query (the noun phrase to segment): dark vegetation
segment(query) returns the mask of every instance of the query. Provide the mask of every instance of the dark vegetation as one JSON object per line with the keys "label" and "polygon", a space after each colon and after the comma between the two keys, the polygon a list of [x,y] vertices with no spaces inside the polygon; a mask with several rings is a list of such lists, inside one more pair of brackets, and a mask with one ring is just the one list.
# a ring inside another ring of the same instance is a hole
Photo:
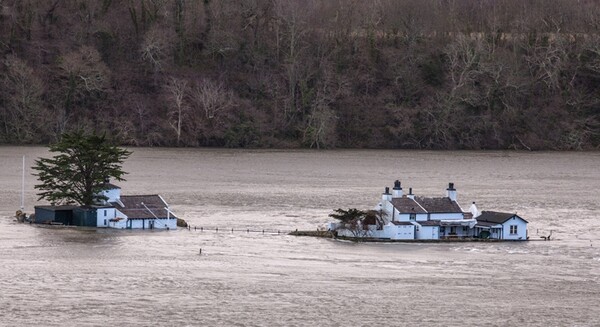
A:
{"label": "dark vegetation", "polygon": [[446,149],[597,149],[600,145],[600,2],[593,0],[462,0],[307,0],[0,0],[0,143],[31,144],[54,142],[65,130],[94,130],[108,133],[127,145],[154,146],[298,147],[369,147]]}
{"label": "dark vegetation", "polygon": [[104,135],[88,134],[79,131],[63,134],[58,142],[51,145],[49,151],[55,155],[51,158],[41,158],[36,161],[33,169],[37,171],[34,175],[38,177],[40,184],[34,186],[38,191],[39,200],[45,199],[54,204],[76,204],[88,206],[100,203],[108,198],[101,193],[106,189],[106,182],[112,178],[118,181],[124,181],[123,177],[126,173],[122,169],[122,163],[131,153],[112,144],[110,140]]}

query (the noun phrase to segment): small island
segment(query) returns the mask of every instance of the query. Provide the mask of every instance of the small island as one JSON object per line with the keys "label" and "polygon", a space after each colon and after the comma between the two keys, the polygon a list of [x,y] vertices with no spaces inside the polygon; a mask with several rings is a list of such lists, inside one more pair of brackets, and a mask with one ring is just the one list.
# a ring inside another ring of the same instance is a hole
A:
{"label": "small island", "polygon": [[86,134],[82,132],[64,133],[58,142],[50,146],[50,152],[57,153],[51,158],[39,158],[33,168],[41,184],[34,186],[38,191],[39,200],[45,199],[51,204],[35,206],[35,214],[28,217],[20,210],[16,215],[18,221],[55,226],[71,226],[124,229],[176,229],[178,225],[186,228],[187,224],[172,212],[167,202],[158,194],[144,195],[121,195],[121,188],[111,183],[110,178],[123,182],[125,173],[120,166],[131,153],[112,144],[106,135]]}
{"label": "small island", "polygon": [[387,186],[380,201],[373,210],[363,211],[356,209],[343,210],[339,208],[329,216],[339,221],[327,223],[327,231],[308,232],[296,231],[291,235],[329,237],[365,241],[414,241],[425,242],[448,241],[528,241],[527,221],[515,213],[488,211],[480,212],[474,201],[467,212],[457,203],[457,192],[453,183],[449,183],[445,197],[428,197],[416,196],[410,187],[408,194],[404,194],[400,181],[396,179],[392,193]]}

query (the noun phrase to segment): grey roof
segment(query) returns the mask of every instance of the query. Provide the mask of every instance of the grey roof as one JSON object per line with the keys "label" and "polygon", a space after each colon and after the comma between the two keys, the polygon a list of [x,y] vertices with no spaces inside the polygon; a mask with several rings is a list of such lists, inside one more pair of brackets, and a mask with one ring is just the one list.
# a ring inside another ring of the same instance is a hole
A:
{"label": "grey roof", "polygon": [[78,207],[79,206],[71,205],[61,205],[57,206],[47,205],[40,205],[33,208],[37,209],[41,209],[51,211],[70,211]]}
{"label": "grey roof", "polygon": [[123,213],[130,219],[141,219],[164,218],[168,216],[175,219],[175,215],[169,214],[166,209],[167,205],[159,195],[131,195],[129,196],[121,196],[120,200],[124,207],[117,203],[112,203],[116,208]]}
{"label": "grey roof", "polygon": [[393,198],[391,202],[398,212],[403,213],[427,213],[420,205],[412,199],[407,197],[401,197],[399,198]]}
{"label": "grey roof", "polygon": [[440,221],[438,220],[431,220],[427,221],[417,221],[417,223],[423,226],[438,226],[440,225]]}
{"label": "grey roof", "polygon": [[480,216],[476,217],[477,221],[480,222],[489,222],[499,224],[501,224],[505,222],[515,216],[521,219],[526,222],[528,222],[514,213],[495,212],[493,211],[483,211]]}
{"label": "grey roof", "polygon": [[404,221],[392,221],[391,223],[395,225],[413,225],[412,223]]}
{"label": "grey roof", "polygon": [[415,197],[416,202],[418,202],[427,212],[432,213],[463,213],[460,207],[456,201],[451,200],[447,197],[436,198],[420,197]]}
{"label": "grey roof", "polygon": [[485,227],[490,227],[494,226],[499,225],[498,223],[483,221],[477,221],[477,222],[476,226]]}

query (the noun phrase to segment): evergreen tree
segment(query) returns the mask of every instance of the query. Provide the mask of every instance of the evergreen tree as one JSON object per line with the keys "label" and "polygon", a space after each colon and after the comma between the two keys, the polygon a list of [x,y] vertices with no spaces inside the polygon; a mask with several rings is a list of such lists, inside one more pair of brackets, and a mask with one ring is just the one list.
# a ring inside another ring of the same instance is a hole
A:
{"label": "evergreen tree", "polygon": [[329,214],[330,217],[340,220],[343,223],[348,223],[355,222],[359,221],[365,217],[367,213],[363,211],[359,210],[355,208],[351,208],[347,210],[344,210],[340,208],[335,210],[334,209],[335,213]]}
{"label": "evergreen tree", "polygon": [[106,181],[111,178],[120,181],[124,181],[123,177],[126,173],[121,169],[122,162],[132,153],[114,145],[107,139],[106,135],[88,134],[79,131],[71,133],[63,134],[59,142],[50,146],[49,151],[57,154],[51,158],[41,158],[35,162],[34,169],[39,172],[34,174],[42,182],[34,187],[40,191],[38,200],[45,199],[54,204],[77,204],[86,206],[95,204],[104,199],[100,193],[104,190]]}

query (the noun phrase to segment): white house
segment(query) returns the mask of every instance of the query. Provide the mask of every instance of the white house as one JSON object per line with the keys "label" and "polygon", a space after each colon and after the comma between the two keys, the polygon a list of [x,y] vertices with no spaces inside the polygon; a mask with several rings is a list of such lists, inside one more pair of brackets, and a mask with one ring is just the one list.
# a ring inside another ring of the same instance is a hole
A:
{"label": "white house", "polygon": [[491,211],[480,214],[474,202],[468,212],[464,211],[457,201],[457,191],[454,187],[454,183],[449,183],[445,197],[423,197],[414,195],[411,187],[408,194],[404,195],[400,180],[396,180],[391,193],[387,187],[382,195],[381,200],[374,209],[382,218],[382,222],[378,224],[364,221],[353,229],[338,223],[329,223],[329,229],[336,232],[339,236],[378,238],[396,240],[428,240],[478,238],[488,238],[512,240],[527,240],[527,221],[514,214],[496,213]]}
{"label": "white house", "polygon": [[483,211],[480,216],[477,217],[477,223],[475,227],[475,236],[492,238],[496,239],[519,240],[527,240],[527,221],[516,214],[490,211]]}
{"label": "white house", "polygon": [[[118,228],[137,229],[176,229],[177,225],[177,218],[173,213],[164,199],[159,195],[132,195],[128,196],[122,195],[117,202],[112,203],[117,213],[117,218],[115,223],[120,223]],[[124,221],[117,219],[124,216]]]}
{"label": "white house", "polygon": [[105,190],[101,193],[107,198],[104,202],[105,206],[97,208],[97,227],[102,227],[124,229],[176,229],[177,225],[177,218],[170,209],[166,201],[159,195],[121,195],[120,187],[109,183],[105,183]]}

